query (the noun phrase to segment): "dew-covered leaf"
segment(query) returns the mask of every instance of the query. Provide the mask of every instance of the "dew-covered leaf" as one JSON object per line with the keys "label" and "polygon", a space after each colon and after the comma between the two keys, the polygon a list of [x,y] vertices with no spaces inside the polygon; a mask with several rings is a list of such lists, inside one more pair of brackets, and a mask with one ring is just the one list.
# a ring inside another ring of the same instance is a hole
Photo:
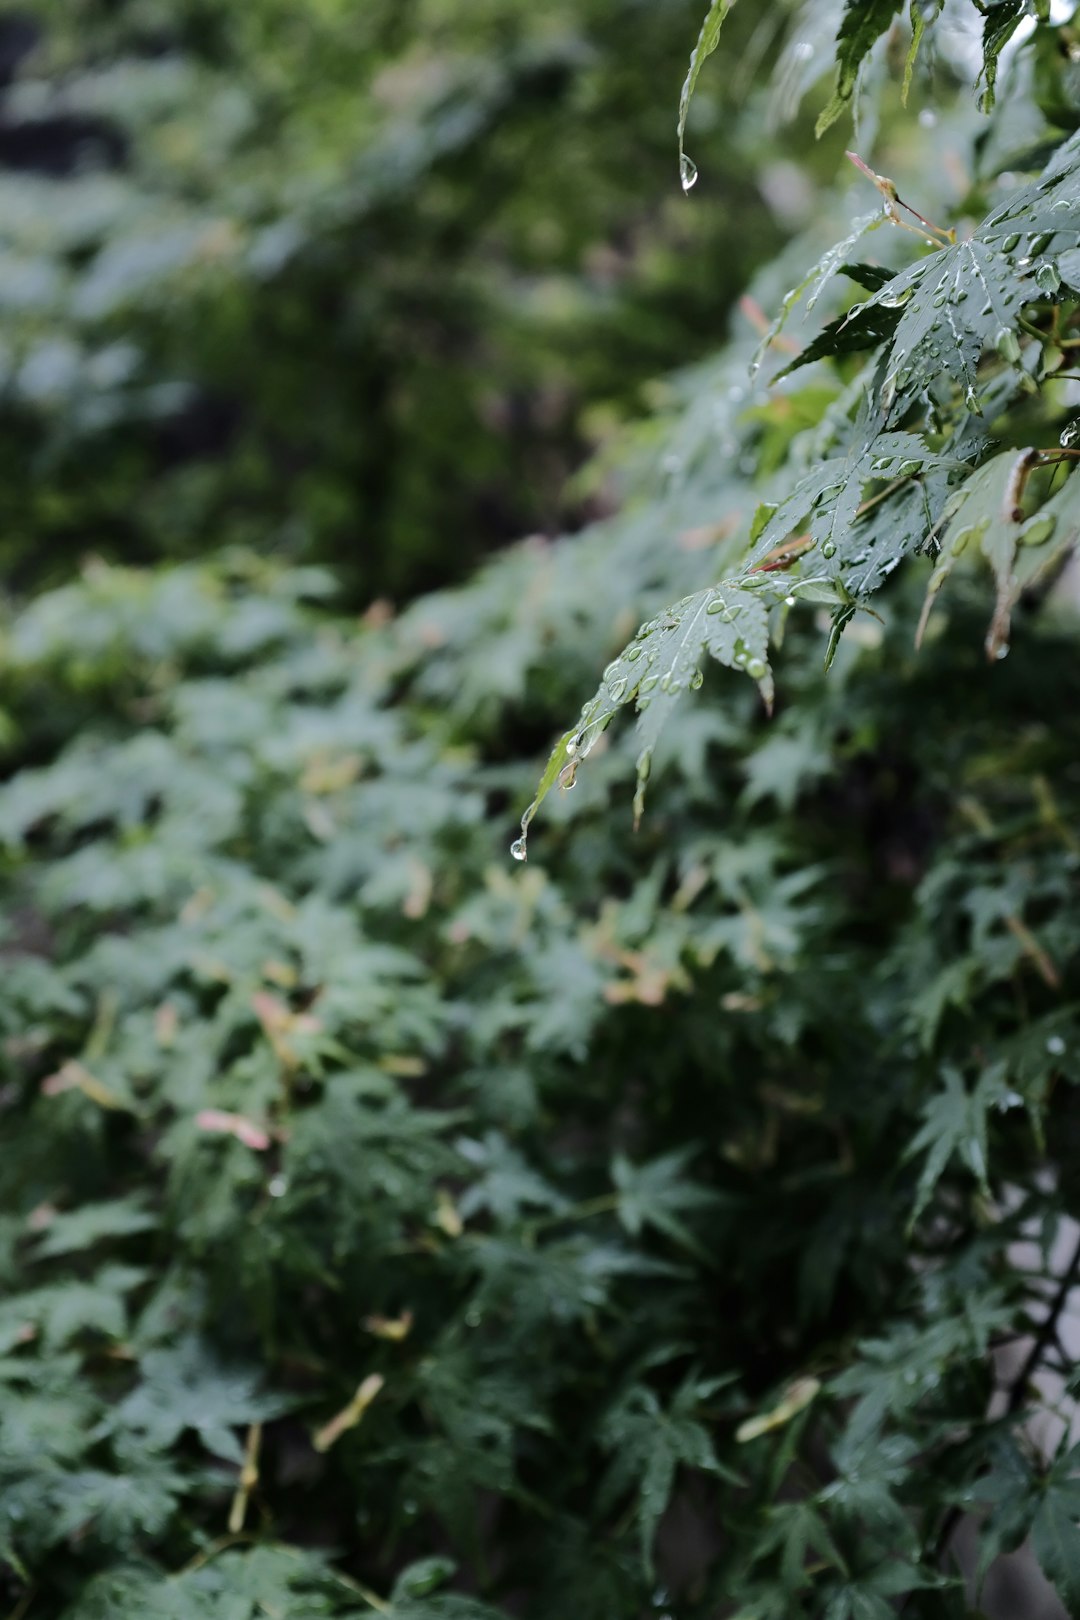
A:
{"label": "dew-covered leaf", "polygon": [[640,818],[653,752],[664,725],[682,694],[703,684],[703,662],[708,658],[750,676],[758,685],[767,706],[772,706],[773,686],[768,660],[768,621],[764,605],[753,592],[727,582],[686,597],[641,626],[633,641],[607,666],[599,691],[583,708],[576,726],[559,738],[535,795],[522,820],[522,836],[513,849],[518,858],[524,858],[527,830],[545,796],[557,782],[564,788],[571,786],[577,770],[620,709],[636,703],[640,744],[636,814]]}

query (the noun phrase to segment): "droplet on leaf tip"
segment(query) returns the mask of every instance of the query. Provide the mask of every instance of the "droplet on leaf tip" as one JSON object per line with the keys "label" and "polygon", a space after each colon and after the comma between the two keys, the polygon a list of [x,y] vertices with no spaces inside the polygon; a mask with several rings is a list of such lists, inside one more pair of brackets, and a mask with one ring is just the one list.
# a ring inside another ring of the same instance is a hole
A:
{"label": "droplet on leaf tip", "polygon": [[684,194],[688,193],[696,183],[698,178],[697,166],[687,154],[683,153],[680,157],[680,178]]}
{"label": "droplet on leaf tip", "polygon": [[514,860],[522,862],[527,861],[527,840],[524,834],[512,843],[510,852]]}

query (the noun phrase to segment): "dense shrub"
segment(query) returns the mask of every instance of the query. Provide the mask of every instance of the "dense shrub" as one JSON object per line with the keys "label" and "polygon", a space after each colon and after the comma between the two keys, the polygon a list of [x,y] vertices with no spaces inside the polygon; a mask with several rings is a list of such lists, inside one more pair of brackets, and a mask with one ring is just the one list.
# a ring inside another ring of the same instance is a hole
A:
{"label": "dense shrub", "polygon": [[[1076,605],[1064,564],[1075,535],[1065,368],[1075,329],[1076,144],[1036,113],[1067,117],[1073,33],[1046,24],[1018,54],[976,169],[966,109],[912,140],[913,190],[887,144],[874,157],[916,207],[980,251],[993,210],[1020,207],[1012,232],[1049,238],[995,269],[1009,323],[980,315],[947,348],[932,291],[919,375],[881,399],[890,345],[954,247],[913,248],[903,301],[792,315],[782,342],[820,343],[823,364],[771,391],[747,380],[755,333],[671,385],[664,410],[622,445],[619,516],[563,543],[527,542],[398,618],[336,611],[334,578],[242,551],[150,571],[97,564],[12,616],[3,650],[10,781],[0,796],[6,899],[0,1249],[0,1552],[15,1613],[69,1619],[391,1613],[397,1620],[666,1615],[868,1620],[970,1613],[952,1553],[959,1519],[976,1520],[979,1574],[1026,1537],[1066,1605],[1080,1605],[1080,1460],[1068,1441],[1079,1386],[1060,1339],[1080,1271],[1076,1080],[1080,1078]],[[557,744],[548,799],[524,865],[507,852],[545,744],[643,616],[702,592],[738,608],[758,639],[716,645],[737,672],[697,679],[704,636],[644,695],[635,667],[696,618],[677,605],[607,677],[592,733]],[[626,787],[644,740],[606,723],[635,696],[654,697],[666,721],[647,814],[633,837]],[[816,250],[804,240],[754,287],[748,310],[774,311]],[[907,240],[886,226],[847,283],[884,291]],[[814,237],[842,236],[852,191],[822,206]],[[905,443],[864,464],[881,408]],[[800,480],[831,454],[847,463],[811,497]],[[1069,208],[1025,187],[1048,160]],[[757,692],[781,630],[773,717]],[[876,568],[873,559],[936,548],[935,563]],[[911,645],[928,580],[937,603],[919,651]],[[991,47],[1022,7],[992,7]],[[998,605],[987,603],[982,552],[997,573]],[[751,526],[768,552],[741,568]],[[1015,481],[992,485],[1003,453]]]}

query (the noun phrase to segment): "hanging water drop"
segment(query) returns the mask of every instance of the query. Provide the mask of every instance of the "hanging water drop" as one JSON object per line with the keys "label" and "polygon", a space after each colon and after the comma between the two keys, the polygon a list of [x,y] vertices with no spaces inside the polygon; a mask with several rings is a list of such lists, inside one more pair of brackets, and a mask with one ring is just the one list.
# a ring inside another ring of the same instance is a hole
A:
{"label": "hanging water drop", "polygon": [[748,660],[745,666],[746,672],[753,680],[760,680],[765,676],[767,667],[764,661],[756,656]]}
{"label": "hanging water drop", "polygon": [[682,187],[684,194],[688,193],[696,183],[698,178],[697,166],[687,154],[683,153],[680,158],[680,175]]}
{"label": "hanging water drop", "polygon": [[821,554],[826,559],[830,559],[835,555],[837,548],[836,543],[830,539],[826,539],[821,546]]}
{"label": "hanging water drop", "polygon": [[999,331],[995,340],[995,346],[999,354],[1006,360],[1014,364],[1018,363],[1021,358],[1021,351],[1019,342],[1015,333],[1012,329],[1003,327]]}
{"label": "hanging water drop", "polygon": [[527,861],[527,838],[524,834],[517,839],[511,845],[510,852],[514,860],[521,862]]}
{"label": "hanging water drop", "polygon": [[689,681],[689,686],[691,690],[699,690],[703,684],[704,677],[703,672],[699,669],[695,669],[691,675]]}
{"label": "hanging water drop", "polygon": [[1057,291],[1061,284],[1061,279],[1055,264],[1048,260],[1044,260],[1036,267],[1035,274],[1036,283],[1044,291],[1051,293]]}
{"label": "hanging water drop", "polygon": [[1046,1043],[1046,1050],[1048,1054],[1055,1057],[1059,1057],[1064,1055],[1066,1050],[1066,1044],[1063,1038],[1059,1035],[1054,1034],[1047,1038]]}
{"label": "hanging water drop", "polygon": [[1045,543],[1051,536],[1055,528],[1055,518],[1053,514],[1040,513],[1031,518],[1022,528],[1017,538],[1020,545],[1036,547]]}

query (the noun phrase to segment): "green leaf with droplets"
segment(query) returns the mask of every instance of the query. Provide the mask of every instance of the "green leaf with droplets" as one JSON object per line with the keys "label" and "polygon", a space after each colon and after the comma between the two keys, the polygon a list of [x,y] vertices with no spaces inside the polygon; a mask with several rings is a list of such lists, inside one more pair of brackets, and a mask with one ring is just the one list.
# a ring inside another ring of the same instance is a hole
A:
{"label": "green leaf with droplets", "polygon": [[[1029,277],[1000,242],[976,238],[939,250],[898,275],[858,307],[836,330],[836,353],[876,344],[883,312],[901,312],[886,347],[886,374],[892,392],[906,398],[918,393],[939,375],[949,376],[966,388],[974,389],[978,364],[987,348],[1004,344],[1003,333],[1012,337],[1016,318],[1023,304],[1037,294]],[[1020,350],[1002,347],[1003,357],[1016,362]],[[821,357],[820,340],[813,358]]]}
{"label": "green leaf with droplets", "polygon": [[1021,500],[1024,482],[1037,453],[1031,450],[1002,452],[984,463],[948,498],[943,515],[947,522],[935,568],[929,583],[916,639],[921,640],[934,600],[972,541],[992,567],[997,585],[997,601],[987,640],[987,652],[994,657],[1007,643],[1010,613],[1015,597],[1013,563],[1025,524]]}
{"label": "green leaf with droplets", "polygon": [[696,174],[685,153],[685,129],[689,106],[705,61],[717,47],[722,25],[736,0],[713,0],[702,26],[697,43],[692,53],[687,73],[680,96],[677,132],[679,158],[684,187],[689,188]]}
{"label": "green leaf with droplets", "polygon": [[866,305],[858,306],[860,318],[854,320],[848,315],[838,317],[823,328],[819,336],[778,374],[778,380],[819,359],[840,357],[874,348],[892,338],[901,316],[900,310],[876,305],[872,314],[863,314]]}
{"label": "green leaf with droplets", "polygon": [[541,804],[565,770],[569,768],[578,752],[575,741],[578,735],[578,727],[562,735],[553,747],[533,800],[523,815],[521,823],[521,837],[512,845],[512,853],[519,859],[525,859],[526,855],[528,829]]}
{"label": "green leaf with droplets", "polygon": [[812,311],[826,285],[835,273],[848,271],[845,264],[849,251],[866,233],[879,227],[885,220],[884,214],[878,210],[857,218],[850,232],[842,241],[827,249],[803,279],[784,296],[779,312],[764,336],[751,363],[751,374],[756,374],[768,349],[783,329],[791,312],[808,288],[806,309]]}
{"label": "green leaf with droplets", "polygon": [[[1058,299],[1060,280],[1053,263],[1055,250],[1063,252],[1080,245],[1080,137],[1071,138],[1039,180],[1014,192],[1005,205],[991,213],[970,239],[937,250],[894,277],[833,328],[835,354],[877,344],[882,312],[901,312],[887,348],[886,374],[890,388],[903,397],[911,397],[942,374],[973,391],[977,368],[986,351],[994,348],[1015,366],[1020,358],[1016,321],[1025,302]],[[799,364],[829,351],[819,338]]]}
{"label": "green leaf with droplets", "polygon": [[772,707],[773,683],[768,661],[768,621],[765,607],[754,592],[724,582],[685,598],[641,626],[632,643],[606,668],[600,688],[582,710],[577,726],[563,735],[553,749],[535,797],[522,819],[522,840],[513,850],[524,859],[526,832],[541,803],[560,778],[567,787],[579,763],[584,760],[620,708],[636,703],[641,744],[635,812],[639,820],[653,753],[661,731],[683,691],[702,685],[701,661],[706,657],[747,674],[756,681],[767,706]]}
{"label": "green leaf with droplets", "polygon": [[[799,589],[804,567],[812,578],[839,583],[845,571],[862,565],[858,559],[869,546],[874,527],[860,524],[860,508],[869,485],[900,479],[912,480],[931,472],[962,465],[931,449],[921,435],[904,431],[858,437],[846,456],[823,460],[806,473],[787,500],[780,505],[764,528],[748,559],[742,583],[762,585],[761,564],[805,523],[806,537],[814,543],[797,572],[771,574],[769,581],[780,596]],[[929,523],[915,521],[908,525],[902,542],[904,551],[914,551],[925,537]],[[861,595],[875,586],[860,576],[858,588]],[[853,594],[851,582],[843,581],[846,594]]]}

